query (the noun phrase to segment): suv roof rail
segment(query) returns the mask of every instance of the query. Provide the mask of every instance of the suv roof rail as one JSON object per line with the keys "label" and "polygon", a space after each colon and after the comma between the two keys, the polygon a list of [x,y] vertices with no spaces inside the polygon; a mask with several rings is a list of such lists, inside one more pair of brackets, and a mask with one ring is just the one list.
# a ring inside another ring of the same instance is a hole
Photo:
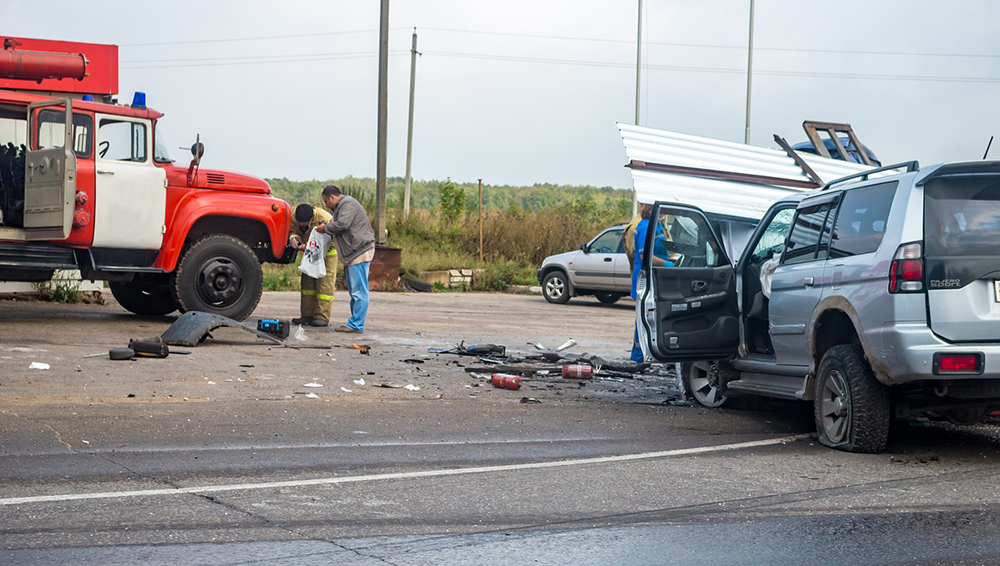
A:
{"label": "suv roof rail", "polygon": [[863,172],[850,175],[833,180],[824,185],[820,190],[824,191],[829,189],[836,185],[855,179],[862,181],[868,180],[869,175],[882,172],[905,168],[906,173],[912,172],[918,170],[920,166],[918,161],[914,160],[873,169]]}

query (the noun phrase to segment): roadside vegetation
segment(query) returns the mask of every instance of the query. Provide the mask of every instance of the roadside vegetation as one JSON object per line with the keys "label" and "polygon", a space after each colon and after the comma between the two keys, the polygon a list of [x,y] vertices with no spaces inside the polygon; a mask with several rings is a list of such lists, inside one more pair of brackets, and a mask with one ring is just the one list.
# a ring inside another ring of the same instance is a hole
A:
{"label": "roadside vegetation", "polygon": [[[391,178],[387,184],[387,245],[402,248],[401,267],[408,276],[417,277],[424,271],[452,269],[482,269],[482,273],[476,277],[472,290],[499,291],[510,285],[538,285],[535,273],[544,258],[553,254],[574,250],[609,225],[629,221],[631,210],[631,192],[623,190],[585,186],[537,185],[529,187],[483,185],[483,260],[479,255],[479,233],[478,185],[474,183],[457,184],[451,181],[414,181],[411,186],[411,209],[409,217],[404,217],[402,210],[403,178]],[[285,179],[268,179],[276,196],[294,205],[303,201],[319,205],[319,194],[326,184],[335,184],[360,201],[374,222],[375,208],[374,180],[349,177],[339,180],[298,182]],[[295,265],[266,264],[265,269],[265,290],[293,290],[298,288],[299,276]]]}

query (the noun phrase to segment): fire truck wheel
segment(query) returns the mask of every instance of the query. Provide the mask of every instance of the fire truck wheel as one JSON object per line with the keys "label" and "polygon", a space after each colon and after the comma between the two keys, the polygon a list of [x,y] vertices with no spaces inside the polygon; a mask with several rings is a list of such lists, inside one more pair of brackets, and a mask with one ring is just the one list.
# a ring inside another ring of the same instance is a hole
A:
{"label": "fire truck wheel", "polygon": [[162,316],[177,310],[178,306],[174,298],[171,288],[164,282],[144,280],[137,278],[129,282],[109,282],[109,286],[113,295],[122,307],[135,314],[145,316]]}
{"label": "fire truck wheel", "polygon": [[194,242],[183,252],[174,276],[174,294],[182,311],[199,311],[212,313],[242,321],[253,312],[262,295],[263,277],[261,266],[257,256],[243,241],[229,235],[211,235]]}

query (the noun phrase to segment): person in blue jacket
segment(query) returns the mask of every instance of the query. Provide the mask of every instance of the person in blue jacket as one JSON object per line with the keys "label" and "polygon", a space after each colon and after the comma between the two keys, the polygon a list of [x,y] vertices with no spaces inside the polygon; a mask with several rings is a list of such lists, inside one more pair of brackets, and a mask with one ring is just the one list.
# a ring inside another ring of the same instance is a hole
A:
{"label": "person in blue jacket", "polygon": [[[641,211],[642,219],[636,227],[634,246],[636,260],[633,265],[631,285],[631,297],[637,301],[636,305],[637,313],[640,312],[637,285],[644,258],[647,234],[653,207],[649,204],[641,204]],[[662,266],[671,267],[675,265],[669,260],[665,244],[667,238],[663,226],[660,222],[654,222],[655,228],[653,243],[653,253],[651,260],[653,266]],[[638,336],[638,321],[637,319],[630,359],[641,364],[644,360]]]}

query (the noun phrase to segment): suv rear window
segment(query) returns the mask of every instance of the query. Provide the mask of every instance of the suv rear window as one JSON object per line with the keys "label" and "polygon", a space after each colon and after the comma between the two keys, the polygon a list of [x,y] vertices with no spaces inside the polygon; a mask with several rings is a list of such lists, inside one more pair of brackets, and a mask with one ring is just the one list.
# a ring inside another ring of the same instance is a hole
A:
{"label": "suv rear window", "polygon": [[898,182],[894,181],[847,191],[842,201],[837,219],[829,254],[832,259],[874,252],[880,246],[885,232],[887,220]]}
{"label": "suv rear window", "polygon": [[927,256],[996,256],[1000,254],[997,238],[1000,231],[1000,175],[980,175],[967,177],[949,176],[933,179],[925,185],[925,202],[924,237]]}

